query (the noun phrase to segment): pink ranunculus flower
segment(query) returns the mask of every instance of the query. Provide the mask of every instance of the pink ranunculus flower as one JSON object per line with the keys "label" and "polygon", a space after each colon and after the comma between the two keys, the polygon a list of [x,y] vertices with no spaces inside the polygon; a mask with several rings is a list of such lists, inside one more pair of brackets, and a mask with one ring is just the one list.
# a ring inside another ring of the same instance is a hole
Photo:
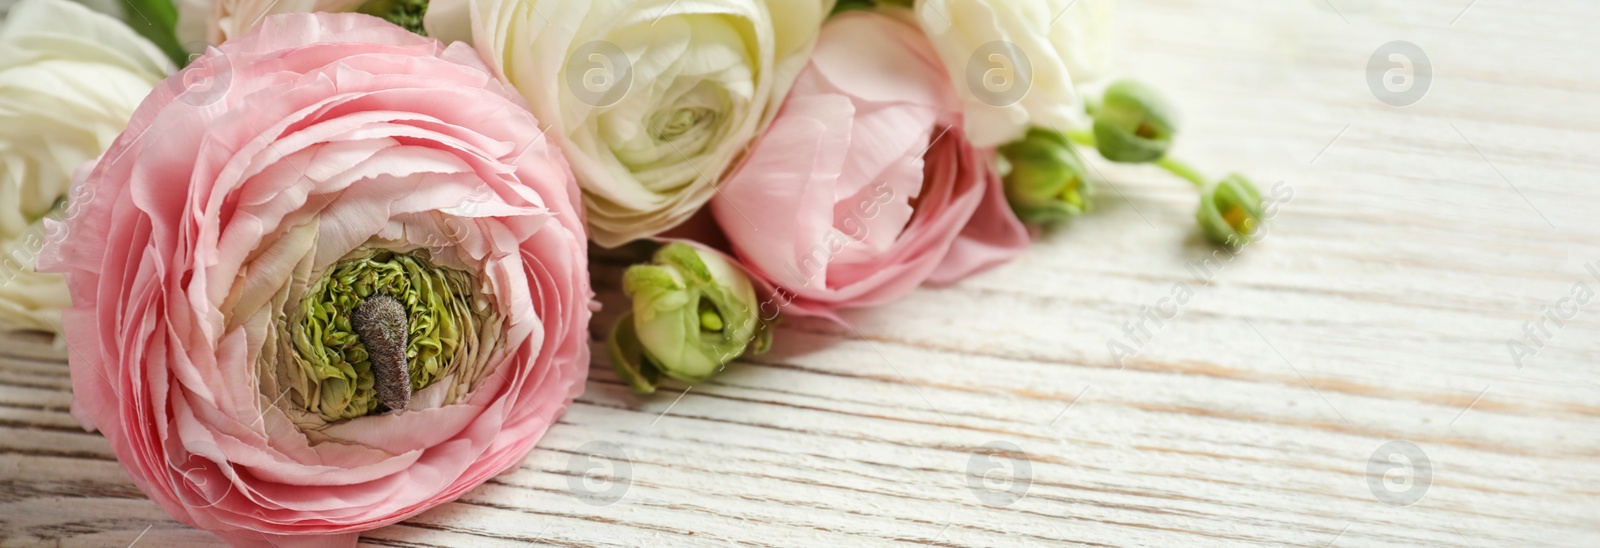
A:
{"label": "pink ranunculus flower", "polygon": [[44,264],[66,274],[74,305],[63,314],[74,389],[74,417],[105,435],[119,460],[143,492],[184,523],[212,530],[236,545],[353,545],[358,532],[396,522],[445,502],[518,463],[582,389],[589,365],[587,334],[591,300],[579,194],[569,168],[515,92],[497,81],[467,45],[449,46],[360,14],[295,14],[270,17],[253,33],[231,40],[159,85],[81,185],[95,189],[94,198],[54,233],[66,235],[46,248]]}
{"label": "pink ranunculus flower", "polygon": [[948,283],[1013,258],[1029,243],[1028,231],[1008,207],[996,169],[995,150],[972,147],[962,130],[962,107],[934,50],[903,9],[890,8],[875,12],[846,12],[825,24],[817,48],[772,125],[712,203],[712,211],[741,261],[791,298],[784,311],[836,319],[838,309],[874,305],[897,299],[924,282]]}

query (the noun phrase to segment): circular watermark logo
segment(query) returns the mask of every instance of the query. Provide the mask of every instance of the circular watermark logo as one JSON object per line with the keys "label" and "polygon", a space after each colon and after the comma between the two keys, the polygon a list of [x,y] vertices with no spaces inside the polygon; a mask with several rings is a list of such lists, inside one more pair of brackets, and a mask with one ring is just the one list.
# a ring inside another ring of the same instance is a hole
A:
{"label": "circular watermark logo", "polygon": [[204,42],[190,42],[183,46],[186,51],[199,52],[190,54],[188,65],[179,71],[178,75],[185,90],[177,96],[177,101],[191,106],[202,107],[214,104],[225,96],[231,86],[233,78],[233,68],[228,55]]}
{"label": "circular watermark logo", "polygon": [[622,49],[613,43],[605,41],[591,41],[576,48],[568,58],[563,76],[569,91],[580,101],[594,107],[608,107],[617,103],[629,92],[633,83],[633,74],[631,61]]}
{"label": "circular watermark logo", "polygon": [[198,454],[189,454],[181,465],[173,465],[172,468],[180,473],[184,487],[176,491],[180,502],[193,509],[202,510],[216,506],[233,492],[233,484],[221,473],[216,464]]}
{"label": "circular watermark logo", "polygon": [[574,497],[587,504],[595,506],[607,506],[621,500],[632,485],[631,460],[620,445],[607,441],[591,441],[579,447],[575,453],[569,457],[567,483]]}
{"label": "circular watermark logo", "polygon": [[1405,41],[1393,41],[1382,45],[1374,51],[1367,66],[1367,82],[1371,91],[1377,99],[1386,104],[1397,107],[1407,107],[1423,99],[1430,87],[1433,76],[1431,62],[1425,52],[1418,45]]}
{"label": "circular watermark logo", "polygon": [[983,44],[974,51],[966,65],[965,78],[967,86],[973,96],[985,104],[996,107],[1007,107],[1020,101],[1031,88],[1033,71],[1030,59],[1016,44],[1006,41],[998,40]]}
{"label": "circular watermark logo", "polygon": [[1374,497],[1381,502],[1394,506],[1409,506],[1421,500],[1431,485],[1433,470],[1430,460],[1420,447],[1408,441],[1394,440],[1383,444],[1374,451],[1367,463],[1367,483]]}
{"label": "circular watermark logo", "polygon": [[1031,461],[1026,453],[1017,445],[1006,441],[993,441],[983,445],[970,456],[967,465],[967,482],[970,489],[979,501],[990,506],[1008,506],[1022,499],[1031,486],[1032,478]]}
{"label": "circular watermark logo", "polygon": [[421,247],[427,249],[436,256],[465,240],[472,231],[479,230],[476,224],[490,205],[499,197],[487,183],[480,182],[469,194],[461,198],[456,206],[435,211],[442,217],[438,225],[439,232],[430,234],[421,242]]}

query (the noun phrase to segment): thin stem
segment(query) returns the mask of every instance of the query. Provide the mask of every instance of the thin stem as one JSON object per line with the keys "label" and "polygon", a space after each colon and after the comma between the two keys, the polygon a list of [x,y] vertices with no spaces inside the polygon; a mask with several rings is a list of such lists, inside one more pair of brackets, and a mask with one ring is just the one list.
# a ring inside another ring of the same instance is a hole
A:
{"label": "thin stem", "polygon": [[[1199,188],[1204,189],[1209,183],[1206,177],[1191,166],[1186,163],[1171,157],[1164,157],[1154,163],[1158,166],[1190,182]],[[1097,143],[1094,133],[1091,129],[1073,129],[1065,133],[1068,140],[1077,145],[1091,148],[1096,147]]]}
{"label": "thin stem", "polygon": [[1164,157],[1154,163],[1170,172],[1189,181],[1198,187],[1204,189],[1210,182],[1201,174],[1191,166],[1181,161],[1171,157]]}

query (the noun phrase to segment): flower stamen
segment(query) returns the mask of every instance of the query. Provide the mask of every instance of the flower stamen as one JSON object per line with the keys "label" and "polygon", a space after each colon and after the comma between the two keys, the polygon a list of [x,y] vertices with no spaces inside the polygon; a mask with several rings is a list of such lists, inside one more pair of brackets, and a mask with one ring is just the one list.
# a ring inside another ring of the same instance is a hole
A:
{"label": "flower stamen", "polygon": [[356,332],[361,343],[367,350],[375,380],[374,387],[378,402],[388,410],[403,410],[408,404],[412,393],[406,352],[409,324],[405,308],[397,299],[386,294],[375,294],[367,299],[353,311],[350,325]]}
{"label": "flower stamen", "polygon": [[699,320],[702,330],[710,332],[720,332],[724,327],[724,322],[722,318],[718,313],[713,305],[703,298],[700,304]]}

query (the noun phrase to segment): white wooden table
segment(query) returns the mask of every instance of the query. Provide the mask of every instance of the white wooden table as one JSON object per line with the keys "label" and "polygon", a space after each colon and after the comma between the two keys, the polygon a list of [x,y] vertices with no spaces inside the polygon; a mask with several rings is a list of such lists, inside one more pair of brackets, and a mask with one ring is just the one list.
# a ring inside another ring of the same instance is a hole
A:
{"label": "white wooden table", "polygon": [[[364,538],[378,546],[864,545],[922,543],[945,546],[1278,544],[1302,545],[1600,546],[1600,296],[1581,308],[1519,369],[1506,345],[1580,283],[1600,289],[1583,264],[1600,262],[1600,11],[1591,0],[1296,0],[1128,0],[1119,12],[1118,68],[1168,90],[1186,115],[1179,154],[1214,174],[1243,170],[1265,188],[1280,180],[1295,190],[1264,242],[1225,262],[1205,284],[1186,265],[1211,256],[1193,225],[1194,192],[1184,183],[1148,168],[1097,164],[1106,178],[1097,213],[1045,237],[1017,262],[950,288],[922,290],[898,304],[850,316],[856,331],[809,320],[785,323],[775,349],[689,391],[679,384],[641,401],[628,393],[599,353],[588,389],[522,466],[450,504]],[[0,360],[0,545],[209,545],[214,538],[172,521],[127,481],[100,435],[83,433],[68,416],[71,383],[60,362]],[[1415,43],[1431,59],[1433,81],[1422,101],[1402,109],[1379,102],[1365,79],[1370,55],[1393,39]],[[1147,342],[1130,342],[1122,327],[1175,290],[1187,283],[1195,295]],[[606,326],[619,308],[618,265],[598,265]],[[1387,458],[1400,439],[1427,457],[1407,468]],[[1114,339],[1139,350],[1119,367],[1107,346]],[[21,339],[1,343],[11,354],[49,349]],[[588,456],[605,446],[626,454],[622,463]],[[992,441],[1021,451],[984,455]],[[600,481],[581,479],[591,461]],[[623,485],[620,500],[596,503]]]}

